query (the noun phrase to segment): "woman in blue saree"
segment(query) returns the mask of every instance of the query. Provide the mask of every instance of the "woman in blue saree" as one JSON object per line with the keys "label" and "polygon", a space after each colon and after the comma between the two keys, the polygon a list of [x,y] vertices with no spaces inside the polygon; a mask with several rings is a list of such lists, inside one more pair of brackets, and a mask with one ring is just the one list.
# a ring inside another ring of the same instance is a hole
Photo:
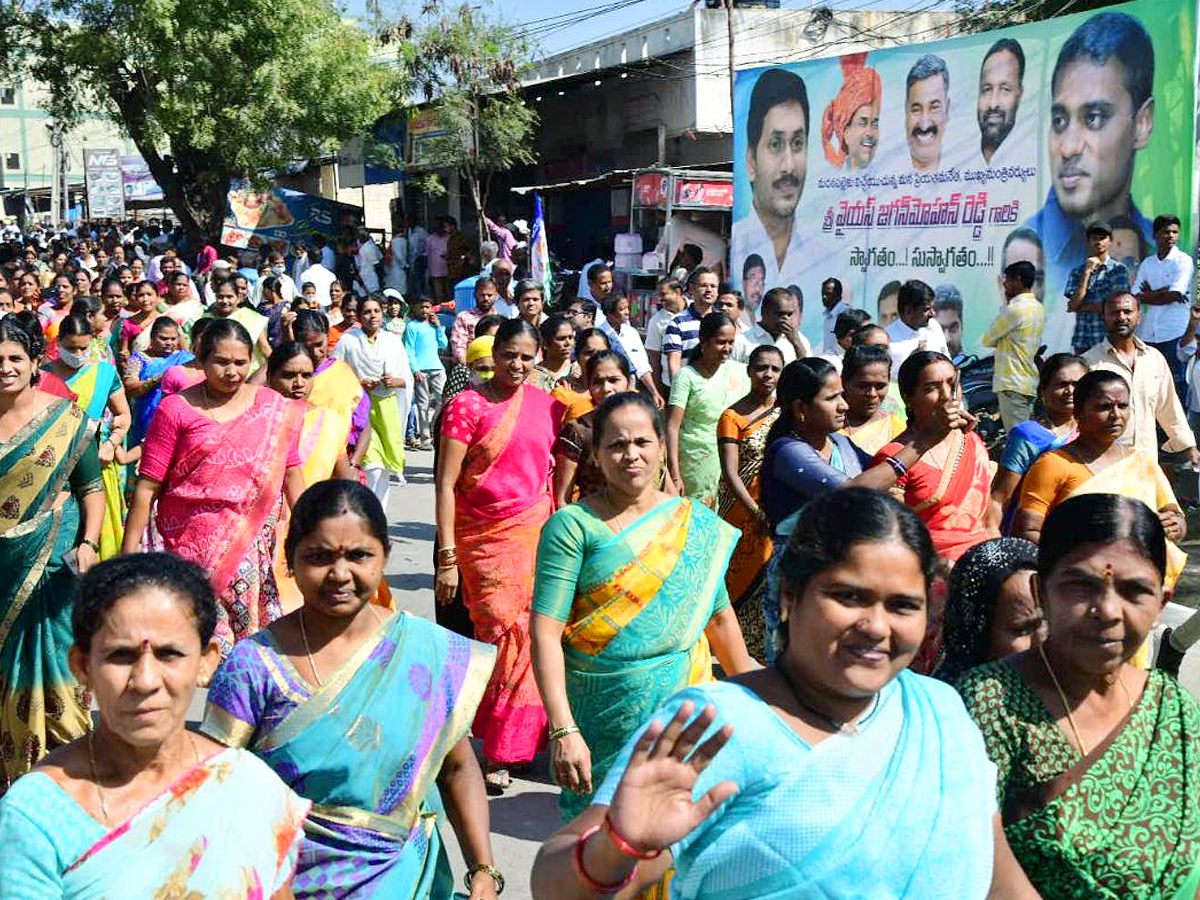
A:
{"label": "woman in blue saree", "polygon": [[620,749],[653,711],[683,687],[712,680],[713,648],[728,676],[757,667],[749,656],[725,587],[724,572],[739,534],[703,504],[658,491],[658,477],[665,456],[664,427],[655,406],[634,392],[609,397],[596,412],[591,450],[606,486],[554,514],[545,527],[539,545],[531,630],[535,671],[550,722],[552,772],[563,789],[558,803],[565,820],[589,807],[594,784],[602,780]]}
{"label": "woman in blue saree", "polygon": [[211,684],[203,731],[226,745],[249,748],[298,793],[313,802],[293,888],[296,898],[449,900],[454,890],[447,856],[437,825],[444,814],[453,826],[469,866],[466,882],[471,900],[493,900],[504,879],[492,863],[488,808],[482,775],[466,734],[493,669],[494,651],[415,616],[382,611],[369,603],[382,579],[388,546],[386,517],[374,494],[354,481],[322,481],[307,489],[294,508],[285,553],[305,605],[236,645]]}
{"label": "woman in blue saree", "polygon": [[181,334],[178,324],[168,316],[160,316],[154,320],[150,328],[150,341],[146,350],[133,352],[126,366],[124,380],[126,391],[133,400],[133,423],[129,433],[128,444],[130,448],[140,445],[148,430],[152,418],[163,398],[162,381],[164,375],[172,366],[185,364],[194,358],[193,354],[181,346]]}
{"label": "woman in blue saree", "polygon": [[951,687],[907,670],[925,636],[927,592],[937,559],[929,532],[914,513],[880,492],[854,487],[831,492],[805,506],[783,556],[783,651],[773,665],[724,682],[690,687],[674,697],[628,742],[588,810],[544,844],[531,875],[534,900],[582,900],[652,883],[673,865],[673,900],[781,900],[795,898],[902,900],[974,900],[1036,897],[1005,841],[994,796],[995,776],[980,735]]}
{"label": "woman in blue saree", "polygon": [[89,726],[86,703],[66,662],[71,639],[70,620],[75,568],[85,570],[97,561],[103,502],[93,425],[81,409],[70,401],[36,390],[37,362],[45,347],[40,332],[30,333],[11,316],[0,320],[0,572],[0,704],[0,793],[50,750],[84,734]]}

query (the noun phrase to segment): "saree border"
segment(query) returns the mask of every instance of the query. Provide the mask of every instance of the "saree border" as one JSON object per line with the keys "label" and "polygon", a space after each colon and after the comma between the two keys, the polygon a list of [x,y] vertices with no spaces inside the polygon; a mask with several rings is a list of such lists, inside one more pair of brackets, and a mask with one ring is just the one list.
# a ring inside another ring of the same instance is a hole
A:
{"label": "saree border", "polygon": [[[956,429],[951,432],[952,446],[952,452],[947,458],[947,464],[941,467],[939,482],[931,495],[911,508],[918,513],[938,505],[943,501],[952,481],[957,474],[967,446],[968,438],[962,431]],[[934,468],[933,463],[925,462],[930,468]],[[952,454],[953,462],[949,461]]]}
{"label": "saree border", "polygon": [[27,437],[42,424],[45,419],[65,406],[74,405],[74,402],[63,398],[56,398],[36,414],[25,424],[6,440],[0,440],[0,450],[16,444]]}
{"label": "saree border", "polygon": [[[0,624],[0,648],[4,647],[10,632],[44,573],[54,549],[63,518],[63,508],[59,507],[50,513],[52,522],[47,537],[39,551],[36,560],[30,568],[25,580],[14,595],[13,600]],[[39,522],[44,513],[38,516]]]}

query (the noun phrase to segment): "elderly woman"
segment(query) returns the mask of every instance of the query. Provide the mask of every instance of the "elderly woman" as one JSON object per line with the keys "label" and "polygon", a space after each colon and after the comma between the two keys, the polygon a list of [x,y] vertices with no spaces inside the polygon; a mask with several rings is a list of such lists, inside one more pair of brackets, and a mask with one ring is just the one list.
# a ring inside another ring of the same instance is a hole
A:
{"label": "elderly woman", "polygon": [[951,684],[973,667],[1031,648],[1043,638],[1043,616],[1032,593],[1031,578],[1036,568],[1037,547],[1028,541],[1014,538],[996,538],[975,546],[960,559],[950,575],[944,626],[945,655],[933,675]]}
{"label": "elderly woman", "polygon": [[100,709],[96,730],[53,752],[0,799],[0,899],[123,900],[167,896],[288,898],[309,804],[290,791],[268,767],[246,751],[229,749],[185,729],[187,712],[197,686],[208,683],[220,658],[214,631],[217,615],[216,601],[204,570],[171,554],[145,554],[117,558],[94,567],[82,580],[72,619],[71,669]]}
{"label": "elderly woman", "polygon": [[973,900],[1035,897],[1006,844],[993,795],[993,771],[978,733],[950,687],[907,670],[924,636],[927,594],[937,559],[929,534],[916,515],[880,492],[851,487],[831,493],[807,506],[783,557],[785,610],[782,656],[771,666],[725,681],[690,687],[673,697],[626,745],[588,809],[547,841],[535,862],[531,885],[537,900],[583,900],[652,884],[674,865],[671,896],[677,900],[716,898],[850,897]]}
{"label": "elderly woman", "polygon": [[1160,671],[1142,671],[1130,663],[1162,612],[1168,549],[1160,516],[1140,501],[1106,492],[1067,499],[1048,516],[1042,536],[1034,585],[1049,626],[1049,637],[1038,647],[969,672],[958,687],[997,767],[996,788],[1006,834],[1016,856],[1044,900],[1086,897],[1101,900],[1192,900],[1200,890],[1200,781],[1195,777],[1200,744],[1200,706],[1172,677]]}

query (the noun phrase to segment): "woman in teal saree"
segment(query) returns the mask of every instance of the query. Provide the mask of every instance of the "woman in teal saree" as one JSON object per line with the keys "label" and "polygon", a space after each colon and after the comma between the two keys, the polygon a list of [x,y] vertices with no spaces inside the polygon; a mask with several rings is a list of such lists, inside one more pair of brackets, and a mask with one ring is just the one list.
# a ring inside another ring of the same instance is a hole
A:
{"label": "woman in teal saree", "polygon": [[293,888],[296,898],[449,900],[454,890],[448,859],[437,825],[444,815],[452,823],[469,866],[467,882],[471,900],[493,900],[504,879],[492,865],[486,792],[466,734],[493,669],[495,651],[409,614],[392,615],[371,605],[387,555],[386,519],[376,497],[364,487],[349,481],[322,481],[306,490],[294,509],[285,552],[305,605],[235,646],[211,684],[203,731],[224,744],[251,749],[300,795],[313,801]]}
{"label": "woman in teal saree", "polygon": [[96,562],[104,503],[93,427],[82,410],[69,401],[35,390],[36,363],[43,349],[41,334],[31,334],[10,317],[0,321],[0,573],[0,705],[0,793],[51,749],[83,735],[88,727],[87,707],[66,661],[71,639],[70,617],[74,575],[72,564],[83,570]]}
{"label": "woman in teal saree", "polygon": [[[665,452],[662,421],[653,405],[635,393],[610,396],[595,414],[593,446],[606,487],[557,512],[546,525],[539,544],[532,624],[535,672],[550,717],[553,774],[563,788],[558,807],[568,820],[590,805],[593,785],[601,781],[626,741],[662,703],[682,688],[712,680],[713,650],[729,676],[757,667],[748,654],[725,586],[724,573],[739,533],[700,502],[664,494],[656,488]],[[637,445],[640,465],[626,466],[624,438]]]}

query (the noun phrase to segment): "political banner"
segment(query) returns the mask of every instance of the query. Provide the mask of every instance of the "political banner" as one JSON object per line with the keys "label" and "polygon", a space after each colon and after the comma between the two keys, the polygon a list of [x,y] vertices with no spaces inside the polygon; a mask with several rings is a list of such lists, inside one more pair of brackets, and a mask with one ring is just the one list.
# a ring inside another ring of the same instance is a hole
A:
{"label": "political banner", "polygon": [[274,188],[268,191],[255,190],[245,182],[235,182],[229,191],[227,213],[222,229],[221,242],[225,247],[256,248],[264,244],[280,242],[291,244],[317,234],[336,240],[348,226],[356,233],[364,221],[362,208],[283,188]]}
{"label": "political banner", "polygon": [[88,213],[93,220],[108,218],[119,219],[124,218],[125,208],[119,150],[86,148],[84,152],[85,177]]}
{"label": "political banner", "polygon": [[126,202],[147,202],[162,201],[164,197],[163,191],[150,172],[148,165],[142,155],[127,155],[120,158],[121,173],[123,182],[124,198]]}
{"label": "political banner", "polygon": [[734,201],[729,274],[753,310],[772,286],[797,286],[803,295],[803,330],[819,347],[822,334],[821,284],[829,276],[841,280],[845,300],[885,323],[895,318],[898,283],[916,278],[935,288],[937,315],[953,351],[977,349],[979,339],[1004,302],[1000,274],[1010,262],[1030,261],[1038,274],[1034,292],[1047,310],[1043,341],[1053,350],[1070,348],[1075,315],[1067,310],[1064,292],[1070,272],[1090,256],[1086,228],[1102,220],[1112,229],[1111,257],[1126,266],[1132,283],[1139,262],[1155,251],[1151,224],[1157,215],[1174,214],[1182,223],[1179,247],[1190,255],[1193,248],[1196,26],[1194,0],[1141,1],[994,31],[852,55],[739,71],[735,82]]}

